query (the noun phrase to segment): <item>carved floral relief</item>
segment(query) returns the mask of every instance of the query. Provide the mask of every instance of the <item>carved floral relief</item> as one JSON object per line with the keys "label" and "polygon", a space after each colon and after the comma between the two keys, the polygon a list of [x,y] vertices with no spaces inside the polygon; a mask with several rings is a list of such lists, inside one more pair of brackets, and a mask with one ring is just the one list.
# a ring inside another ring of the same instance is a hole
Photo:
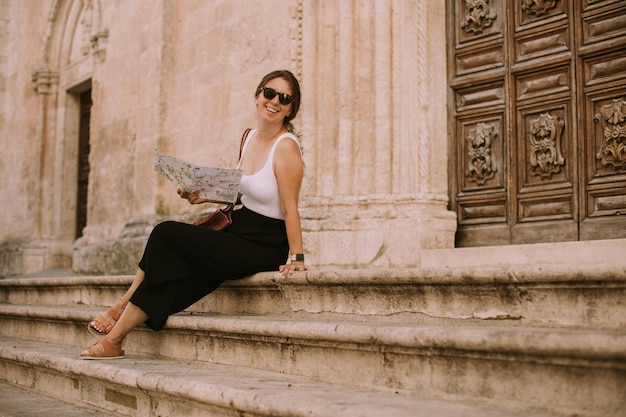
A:
{"label": "carved floral relief", "polygon": [[553,116],[548,113],[543,113],[538,117],[531,120],[529,126],[528,136],[530,147],[530,168],[532,173],[543,178],[550,178],[555,174],[559,173],[565,164],[565,160],[562,154],[561,145],[562,136],[565,124],[562,118]]}
{"label": "carved floral relief", "polygon": [[81,36],[82,43],[80,48],[83,55],[89,55],[91,48],[91,38],[93,23],[93,5],[92,0],[83,0],[82,5],[83,6],[81,11],[80,20],[79,19],[82,29],[82,38]]}
{"label": "carved floral relief", "polygon": [[461,27],[467,32],[472,32],[476,34],[479,34],[492,25],[497,16],[496,11],[490,6],[490,0],[465,0],[465,15],[461,23]]}
{"label": "carved floral relief", "polygon": [[545,15],[549,13],[551,9],[555,8],[558,0],[522,0],[522,10],[524,13],[533,14],[537,16],[541,16]]}
{"label": "carved floral relief", "polygon": [[613,99],[611,103],[600,107],[600,114],[596,114],[594,118],[596,122],[601,121],[603,128],[603,145],[595,157],[600,160],[604,166],[611,166],[616,170],[626,168],[626,96],[618,99]]}
{"label": "carved floral relief", "polygon": [[470,130],[467,137],[468,155],[468,168],[465,174],[469,181],[474,182],[480,185],[484,185],[486,181],[494,177],[497,170],[497,168],[492,159],[491,155],[493,142],[499,134],[498,130],[495,125],[484,123],[477,123],[475,129]]}

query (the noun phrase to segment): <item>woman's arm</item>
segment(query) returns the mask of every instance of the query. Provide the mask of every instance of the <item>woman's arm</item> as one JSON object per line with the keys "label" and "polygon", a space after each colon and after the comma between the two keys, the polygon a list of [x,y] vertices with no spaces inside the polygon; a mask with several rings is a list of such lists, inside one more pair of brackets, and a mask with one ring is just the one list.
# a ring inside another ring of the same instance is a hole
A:
{"label": "woman's arm", "polygon": [[[184,190],[178,189],[176,190],[180,197],[188,200],[190,204],[216,203],[221,204],[225,204],[225,201],[219,201],[206,199],[199,197],[200,189],[189,193]],[[238,198],[239,201],[239,195]]]}
{"label": "woman's arm", "polygon": [[[303,177],[304,169],[302,158],[298,146],[294,140],[282,140],[277,146],[274,159],[274,170],[277,180],[280,198],[281,210],[285,220],[286,230],[291,254],[304,253],[303,246],[301,223],[298,207],[298,202],[300,189]],[[285,277],[297,270],[309,270],[304,262],[298,262],[294,261],[281,266],[279,270]]]}

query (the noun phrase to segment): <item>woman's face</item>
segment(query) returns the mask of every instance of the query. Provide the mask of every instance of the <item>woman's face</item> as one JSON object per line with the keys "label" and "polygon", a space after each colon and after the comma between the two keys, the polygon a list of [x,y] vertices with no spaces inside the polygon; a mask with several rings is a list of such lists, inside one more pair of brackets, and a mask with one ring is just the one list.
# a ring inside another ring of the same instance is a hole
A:
{"label": "woman's face", "polygon": [[[292,107],[292,103],[284,104],[281,103],[280,98],[281,94],[292,95],[292,90],[290,84],[285,80],[281,78],[273,78],[265,84],[264,88],[273,89],[277,94],[272,99],[267,99],[263,89],[259,94],[256,100],[258,111],[261,118],[269,122],[278,122],[282,123],[285,118],[291,113]],[[267,93],[272,93],[269,89]]]}

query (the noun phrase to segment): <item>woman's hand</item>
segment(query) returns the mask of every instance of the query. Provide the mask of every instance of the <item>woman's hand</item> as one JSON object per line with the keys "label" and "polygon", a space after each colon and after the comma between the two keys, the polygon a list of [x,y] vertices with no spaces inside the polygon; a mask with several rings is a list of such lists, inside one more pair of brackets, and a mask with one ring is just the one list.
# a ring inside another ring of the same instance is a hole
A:
{"label": "woman's hand", "polygon": [[199,196],[200,190],[192,191],[194,192],[189,193],[185,190],[177,189],[177,193],[178,193],[180,197],[188,200],[190,204],[200,204],[208,202],[209,200],[202,198]]}
{"label": "woman's hand", "polygon": [[284,278],[291,274],[295,271],[304,271],[309,270],[309,267],[304,264],[304,262],[294,261],[291,262],[287,264],[279,266],[279,272],[281,272]]}

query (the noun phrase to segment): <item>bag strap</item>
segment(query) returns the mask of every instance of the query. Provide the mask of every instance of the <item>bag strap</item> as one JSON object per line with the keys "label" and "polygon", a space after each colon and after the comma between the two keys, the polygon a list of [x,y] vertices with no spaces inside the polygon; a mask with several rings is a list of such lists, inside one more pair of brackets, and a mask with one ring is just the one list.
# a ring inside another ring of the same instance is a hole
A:
{"label": "bag strap", "polygon": [[239,160],[241,160],[245,140],[247,136],[251,130],[251,128],[247,128],[244,132],[242,137],[241,140],[239,154]]}
{"label": "bag strap", "polygon": [[[245,140],[247,136],[251,130],[251,128],[247,128],[244,132],[242,137],[241,140],[239,154],[239,162],[241,159]],[[234,208],[234,204],[230,203],[224,209],[228,214],[230,217],[230,213]]]}

